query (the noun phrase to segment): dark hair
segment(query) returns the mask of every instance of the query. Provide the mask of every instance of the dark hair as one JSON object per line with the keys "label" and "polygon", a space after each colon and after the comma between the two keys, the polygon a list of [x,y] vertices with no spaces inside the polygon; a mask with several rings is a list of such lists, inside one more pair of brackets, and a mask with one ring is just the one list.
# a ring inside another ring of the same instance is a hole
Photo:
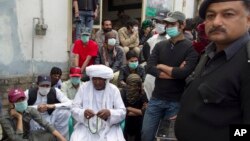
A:
{"label": "dark hair", "polygon": [[127,21],[129,22],[126,23],[126,27],[129,28],[134,26],[135,25],[139,25],[139,22],[135,19],[131,19]]}
{"label": "dark hair", "polygon": [[51,72],[50,70],[50,75],[55,74],[63,75],[62,74],[62,70],[60,68],[56,67],[52,67]]}
{"label": "dark hair", "polygon": [[101,24],[104,25],[104,22],[109,21],[112,23],[113,22],[109,19],[103,19]]}
{"label": "dark hair", "polygon": [[138,57],[137,53],[133,50],[129,50],[131,51],[128,51],[126,55],[126,59],[128,60],[134,57],[138,58]]}
{"label": "dark hair", "polygon": [[106,33],[105,34],[105,41],[109,39],[111,37],[115,37],[116,40],[116,36],[115,32],[111,31],[110,31]]}
{"label": "dark hair", "polygon": [[244,1],[244,6],[245,6],[247,11],[250,12],[250,1],[249,0],[245,0],[247,1]]}
{"label": "dark hair", "polygon": [[117,15],[120,15],[121,13],[125,13],[124,9],[119,9],[117,13]]}
{"label": "dark hair", "polygon": [[178,21],[179,25],[184,25],[184,21],[178,20],[177,23]]}
{"label": "dark hair", "polygon": [[192,18],[188,18],[187,20],[186,18],[186,25],[184,29],[185,30],[190,30],[190,32],[193,28],[193,19]]}

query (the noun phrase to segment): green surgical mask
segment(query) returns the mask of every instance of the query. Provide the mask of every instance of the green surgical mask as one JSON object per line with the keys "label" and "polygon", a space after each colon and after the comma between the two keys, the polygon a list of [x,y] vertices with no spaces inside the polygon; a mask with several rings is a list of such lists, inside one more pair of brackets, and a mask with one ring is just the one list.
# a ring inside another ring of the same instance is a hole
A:
{"label": "green surgical mask", "polygon": [[28,105],[27,101],[25,100],[21,102],[14,103],[15,107],[15,110],[19,112],[23,112],[27,109]]}
{"label": "green surgical mask", "polygon": [[73,85],[76,85],[80,84],[81,80],[80,81],[80,77],[71,77],[70,80]]}
{"label": "green surgical mask", "polygon": [[83,43],[87,43],[89,40],[89,36],[87,35],[83,35],[82,34],[81,39],[83,42]]}
{"label": "green surgical mask", "polygon": [[134,62],[129,62],[129,64],[128,65],[130,69],[136,69],[138,66],[138,61]]}
{"label": "green surgical mask", "polygon": [[180,33],[181,32],[179,32],[177,27],[169,27],[171,28],[166,28],[166,32],[171,38],[174,37],[178,36]]}

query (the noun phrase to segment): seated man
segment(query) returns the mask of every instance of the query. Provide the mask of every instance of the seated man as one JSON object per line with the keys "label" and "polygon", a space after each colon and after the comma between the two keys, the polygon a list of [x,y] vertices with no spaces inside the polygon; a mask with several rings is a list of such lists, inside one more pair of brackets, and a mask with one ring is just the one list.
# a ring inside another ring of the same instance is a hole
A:
{"label": "seated man", "polygon": [[120,45],[120,43],[118,33],[116,30],[113,30],[112,25],[112,21],[109,19],[104,19],[102,22],[102,29],[98,30],[95,37],[95,41],[97,42],[99,48],[103,47],[103,44],[105,44],[105,34],[111,31],[114,32],[116,41],[116,46],[117,46],[122,49],[123,53],[124,53],[123,58],[124,56],[123,60],[123,64],[125,64],[126,63],[125,54],[122,47],[118,45]]}
{"label": "seated man", "polygon": [[112,21],[109,19],[104,19],[102,22],[102,28],[97,31],[96,33],[95,40],[98,45],[99,48],[102,47],[105,41],[105,35],[106,33],[111,31],[114,32],[115,36],[116,34],[116,44],[119,45],[120,43],[118,35],[118,32],[117,31],[112,29]]}
{"label": "seated man", "polygon": [[73,100],[79,88],[83,83],[81,80],[81,75],[82,77],[81,70],[79,67],[71,67],[70,70],[70,76],[69,74],[70,79],[69,80],[62,83],[61,91],[71,100]]}
{"label": "seated man", "polygon": [[89,79],[87,75],[85,75],[85,68],[88,66],[93,64],[98,52],[98,47],[97,43],[92,40],[90,40],[90,33],[91,33],[89,28],[83,28],[81,34],[81,39],[75,41],[74,46],[72,51],[73,55],[73,56],[77,57],[75,59],[74,66],[78,66],[81,68],[81,72],[84,74],[82,78],[82,81],[88,81],[88,79]]}
{"label": "seated man", "polygon": [[139,75],[135,74],[131,74],[126,78],[127,87],[121,90],[121,93],[123,101],[127,109],[127,115],[125,121],[125,126],[124,135],[127,141],[141,141],[141,131],[143,118],[143,114],[144,112],[148,101],[146,95],[143,90],[142,85],[142,80]]}
{"label": "seated man", "polygon": [[[51,79],[49,76],[41,75],[39,77],[38,75],[37,87],[33,88],[31,88],[25,91],[25,94],[27,98],[28,104],[29,106],[33,107],[39,111],[44,119],[51,124],[67,139],[68,139],[68,122],[70,115],[71,101],[57,88],[51,87]],[[32,122],[31,127],[32,130],[35,130],[40,129],[40,126],[34,122]]]}
{"label": "seated man", "polygon": [[126,111],[125,107],[122,101],[120,93],[117,87],[108,81],[113,78],[113,71],[109,67],[102,65],[93,65],[86,68],[86,73],[90,76],[90,80],[80,87],[73,102],[72,112],[74,119],[76,119],[77,123],[75,127],[71,137],[71,141],[99,141],[103,140],[108,141],[125,141],[123,135],[122,130],[119,123],[125,119]]}
{"label": "seated man", "polygon": [[60,68],[56,67],[52,67],[50,74],[51,80],[51,87],[55,87],[60,89],[61,87],[62,81],[61,80],[62,70]]}
{"label": "seated man", "polygon": [[143,81],[145,77],[145,72],[144,68],[139,65],[138,61],[138,57],[135,51],[132,50],[130,51],[126,54],[127,61],[127,65],[126,65],[122,67],[121,67],[118,79],[118,86],[122,88],[125,88],[127,85],[125,81],[126,81],[127,77],[131,74],[138,74],[141,78]]}
{"label": "seated man", "polygon": [[111,32],[106,33],[105,37],[105,41],[103,46],[99,49],[98,55],[95,61],[95,64],[101,64],[105,65],[109,67],[113,70],[114,76],[113,82],[116,86],[117,85],[117,81],[119,73],[119,71],[123,63],[123,54],[124,56],[122,49],[116,45],[116,36],[114,32],[113,31],[109,31]]}
{"label": "seated man", "polygon": [[[24,92],[20,89],[12,89],[11,91],[10,89],[8,96],[9,102],[9,106],[10,108],[8,114],[2,117],[1,116],[0,122],[2,127],[3,133],[3,135],[2,140],[15,141],[36,141],[40,140],[47,141],[56,141],[56,137],[59,141],[66,141],[66,140],[53,126],[43,119],[37,110],[28,106],[26,98]],[[30,122],[32,118],[35,121],[40,125],[46,129],[47,130],[34,131],[30,131]]]}
{"label": "seated man", "polygon": [[138,21],[134,20],[130,20],[126,23],[126,27],[122,27],[122,28],[118,30],[118,33],[121,44],[125,53],[125,54],[130,50],[134,50],[138,55],[139,57],[140,52],[139,43],[138,26],[139,25]]}

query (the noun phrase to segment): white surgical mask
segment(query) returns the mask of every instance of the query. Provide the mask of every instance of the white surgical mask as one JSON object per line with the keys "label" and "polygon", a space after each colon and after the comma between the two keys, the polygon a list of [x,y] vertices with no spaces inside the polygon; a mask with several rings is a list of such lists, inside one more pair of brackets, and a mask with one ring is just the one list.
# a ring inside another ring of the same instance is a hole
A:
{"label": "white surgical mask", "polygon": [[38,91],[40,95],[44,96],[48,95],[49,92],[51,88],[50,87],[46,88],[48,87],[39,87]]}
{"label": "white surgical mask", "polygon": [[116,42],[116,39],[112,38],[108,39],[108,45],[113,46],[115,46]]}
{"label": "white surgical mask", "polygon": [[158,34],[161,34],[165,32],[165,25],[163,24],[158,24],[160,23],[156,24],[155,29]]}

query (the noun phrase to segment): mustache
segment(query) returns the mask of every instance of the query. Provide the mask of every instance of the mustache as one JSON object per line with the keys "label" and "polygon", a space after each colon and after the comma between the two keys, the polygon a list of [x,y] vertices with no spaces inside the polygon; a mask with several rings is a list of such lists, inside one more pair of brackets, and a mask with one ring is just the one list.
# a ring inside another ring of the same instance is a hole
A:
{"label": "mustache", "polygon": [[227,31],[223,28],[219,27],[212,27],[211,30],[210,28],[208,33],[219,32],[225,32]]}

